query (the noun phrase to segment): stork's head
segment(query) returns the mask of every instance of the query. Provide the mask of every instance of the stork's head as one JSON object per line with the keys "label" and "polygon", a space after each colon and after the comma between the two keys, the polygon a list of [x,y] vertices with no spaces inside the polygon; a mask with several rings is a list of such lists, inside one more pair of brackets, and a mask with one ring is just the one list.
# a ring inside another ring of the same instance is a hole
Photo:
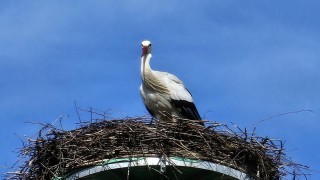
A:
{"label": "stork's head", "polygon": [[151,42],[147,40],[143,40],[145,41],[142,41],[142,55],[140,56],[144,56],[151,53]]}

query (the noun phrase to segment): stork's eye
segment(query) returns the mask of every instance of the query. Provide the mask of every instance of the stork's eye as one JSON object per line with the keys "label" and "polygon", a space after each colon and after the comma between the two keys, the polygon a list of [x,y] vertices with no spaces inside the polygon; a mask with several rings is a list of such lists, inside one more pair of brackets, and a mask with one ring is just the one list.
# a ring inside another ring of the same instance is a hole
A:
{"label": "stork's eye", "polygon": [[147,45],[150,47],[151,47],[151,44]]}

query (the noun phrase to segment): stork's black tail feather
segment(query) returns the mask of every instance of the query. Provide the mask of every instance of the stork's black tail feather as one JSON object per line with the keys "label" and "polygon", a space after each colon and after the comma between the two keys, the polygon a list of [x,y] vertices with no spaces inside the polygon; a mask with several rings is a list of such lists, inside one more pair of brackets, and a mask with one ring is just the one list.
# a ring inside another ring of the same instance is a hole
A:
{"label": "stork's black tail feather", "polygon": [[[187,101],[183,100],[172,100],[172,102],[175,106],[179,112],[181,114],[182,118],[190,119],[191,120],[202,120],[194,103],[192,102]],[[202,122],[200,122],[198,123],[204,126],[204,123]]]}

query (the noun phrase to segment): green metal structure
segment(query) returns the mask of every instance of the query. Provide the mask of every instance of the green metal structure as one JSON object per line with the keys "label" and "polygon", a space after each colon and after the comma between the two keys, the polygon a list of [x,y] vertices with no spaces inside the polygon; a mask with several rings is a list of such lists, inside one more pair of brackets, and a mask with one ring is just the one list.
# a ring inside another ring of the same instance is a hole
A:
{"label": "green metal structure", "polygon": [[61,179],[72,180],[76,179],[91,180],[121,180],[125,179],[136,180],[134,179],[145,180],[149,179],[156,180],[175,179],[192,180],[248,180],[250,179],[246,174],[235,169],[212,162],[175,157],[160,158],[158,157],[137,157],[133,158],[126,158],[106,160],[102,163],[92,166],[70,173],[64,177],[55,179]]}

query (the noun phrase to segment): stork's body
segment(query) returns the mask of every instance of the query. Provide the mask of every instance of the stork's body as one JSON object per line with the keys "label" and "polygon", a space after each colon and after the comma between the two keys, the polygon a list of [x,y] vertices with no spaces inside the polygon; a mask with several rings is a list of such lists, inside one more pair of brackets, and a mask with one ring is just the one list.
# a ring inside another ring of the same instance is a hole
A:
{"label": "stork's body", "polygon": [[[149,113],[155,117],[160,120],[168,120],[166,113],[175,116],[182,118],[194,120],[201,120],[201,118],[194,103],[190,92],[186,89],[181,80],[180,80],[175,76],[171,74],[164,72],[156,71],[152,70],[150,66],[151,52],[151,43],[148,41],[142,41],[141,71],[142,84],[140,87],[140,91],[143,98],[144,103]],[[204,124],[201,122],[202,126]]]}

